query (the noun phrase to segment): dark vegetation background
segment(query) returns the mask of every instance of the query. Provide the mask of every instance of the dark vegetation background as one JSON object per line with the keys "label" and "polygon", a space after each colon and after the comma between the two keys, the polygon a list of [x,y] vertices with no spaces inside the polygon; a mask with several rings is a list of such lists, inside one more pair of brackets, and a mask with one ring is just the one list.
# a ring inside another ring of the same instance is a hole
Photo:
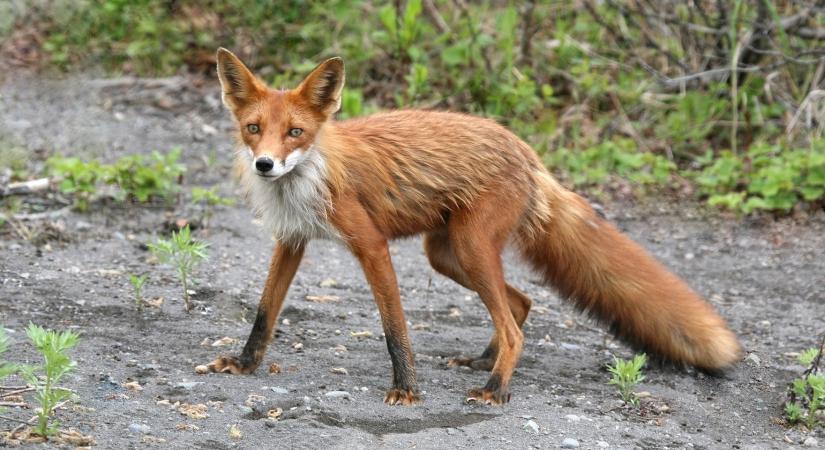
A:
{"label": "dark vegetation background", "polygon": [[825,2],[798,0],[583,0],[528,2],[444,0],[371,1],[145,0],[13,0],[0,5],[3,65],[33,67],[46,71],[162,77],[180,73],[214,78],[214,52],[219,45],[232,49],[273,86],[291,87],[324,57],[343,55],[348,71],[342,118],[386,108],[418,107],[460,110],[495,117],[533,145],[557,174],[570,185],[589,188],[596,194],[638,195],[642,186],[694,196],[733,211],[804,215],[822,208],[825,197],[824,78]]}

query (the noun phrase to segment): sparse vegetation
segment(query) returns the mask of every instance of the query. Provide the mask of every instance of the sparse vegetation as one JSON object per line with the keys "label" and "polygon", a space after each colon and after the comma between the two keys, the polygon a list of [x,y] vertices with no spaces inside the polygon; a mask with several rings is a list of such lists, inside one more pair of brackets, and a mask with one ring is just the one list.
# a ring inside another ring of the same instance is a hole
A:
{"label": "sparse vegetation", "polygon": [[191,193],[192,198],[191,203],[202,208],[202,214],[201,221],[206,227],[214,212],[214,208],[217,206],[229,206],[234,204],[234,199],[221,196],[218,192],[218,186],[214,186],[209,189],[197,186],[192,188]]}
{"label": "sparse vegetation", "polygon": [[645,379],[642,370],[647,360],[646,354],[639,354],[634,356],[632,360],[626,360],[614,357],[614,364],[608,366],[608,370],[612,374],[612,378],[607,384],[616,385],[623,400],[627,405],[638,406],[639,402],[638,397],[634,391],[635,387]]}
{"label": "sparse vegetation", "polygon": [[37,433],[42,436],[52,436],[58,431],[59,422],[50,418],[57,407],[72,396],[72,391],[58,385],[63,378],[75,368],[76,364],[69,356],[68,351],[75,347],[79,340],[79,335],[71,331],[65,331],[59,332],[48,330],[31,323],[25,332],[35,347],[43,357],[44,361],[43,365],[23,365],[19,366],[20,373],[29,384],[35,387],[35,398],[40,405],[37,411],[37,423],[34,428]]}
{"label": "sparse vegetation", "polygon": [[808,430],[812,430],[817,427],[825,425],[825,374],[820,373],[821,349],[811,348],[801,353],[798,358],[799,362],[808,367],[802,377],[794,380],[790,388],[789,398],[784,407],[787,422],[791,424],[803,423]]}
{"label": "sparse vegetation", "polygon": [[52,156],[47,162],[49,174],[60,180],[59,189],[63,194],[71,194],[77,209],[83,211],[88,210],[90,201],[99,193],[101,185],[116,186],[114,198],[119,201],[131,200],[143,203],[156,199],[170,201],[178,191],[181,177],[187,168],[178,162],[181,154],[181,149],[174,149],[165,154],[156,151],[148,158],[138,154],[121,158],[111,165],[102,164],[96,160],[84,161],[76,157]]}
{"label": "sparse vegetation", "polygon": [[172,232],[171,240],[159,239],[154,243],[149,244],[150,251],[163,263],[170,264],[175,268],[183,289],[184,306],[187,311],[191,311],[192,306],[190,301],[189,284],[191,282],[193,269],[208,256],[207,252],[208,244],[192,238],[188,224],[178,232]]}
{"label": "sparse vegetation", "polygon": [[140,275],[130,274],[129,276],[130,282],[133,287],[133,292],[136,304],[139,310],[143,307],[142,289],[148,277],[148,274]]}

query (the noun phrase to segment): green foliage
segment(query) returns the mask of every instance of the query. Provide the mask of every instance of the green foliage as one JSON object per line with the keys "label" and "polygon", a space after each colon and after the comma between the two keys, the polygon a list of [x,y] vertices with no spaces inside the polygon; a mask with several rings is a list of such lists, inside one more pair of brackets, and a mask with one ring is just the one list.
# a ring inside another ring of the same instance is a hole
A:
{"label": "green foliage", "polygon": [[675,164],[663,157],[649,152],[643,152],[638,149],[635,142],[629,139],[619,139],[604,142],[582,150],[562,148],[545,154],[545,161],[551,169],[560,171],[577,186],[594,186],[604,184],[613,176],[623,177],[642,185],[656,184],[660,185],[667,184],[676,170]]}
{"label": "green foliage", "polygon": [[719,205],[730,209],[747,213],[757,210],[788,211],[800,202],[821,203],[825,198],[825,141],[817,141],[808,149],[787,149],[782,146],[760,143],[752,145],[744,155],[738,155],[726,150],[714,159],[711,153],[699,161],[706,164],[695,178],[701,193],[708,196],[708,202],[712,205]]}
{"label": "green foliage", "polygon": [[133,287],[134,295],[136,304],[139,310],[141,308],[143,303],[142,294],[142,289],[148,277],[148,274],[140,275],[130,274],[129,276],[130,282]]}
{"label": "green foliage", "polygon": [[202,222],[205,224],[209,222],[213,213],[214,207],[221,205],[228,206],[234,204],[234,199],[223,197],[218,193],[218,185],[208,189],[196,186],[192,188],[191,192],[192,198],[191,203],[194,205],[201,205],[203,208],[203,213]]}
{"label": "green foliage", "polygon": [[85,162],[76,157],[66,157],[55,155],[50,158],[47,162],[47,166],[51,175],[60,178],[59,188],[62,193],[73,195],[75,206],[78,210],[83,211],[88,209],[91,198],[97,193],[98,187],[98,182],[105,176],[104,171],[104,167],[96,160]]}
{"label": "green foliage", "polygon": [[44,359],[44,364],[36,366],[20,366],[20,373],[27,382],[35,387],[35,398],[41,406],[37,412],[38,421],[34,431],[43,436],[49,436],[56,433],[59,424],[56,420],[49,422],[54,409],[62,402],[69,399],[73,393],[69,390],[58,386],[59,382],[76,367],[76,362],[69,357],[68,351],[75,347],[79,340],[79,334],[69,331],[57,332],[30,324],[26,331],[27,335],[36,349],[40,352]]}
{"label": "green foliage", "polygon": [[118,185],[121,189],[121,198],[131,198],[143,203],[147,202],[154,198],[170,200],[177,191],[180,178],[186,170],[185,166],[179,163],[181,148],[176,148],[165,154],[154,151],[148,159],[139,154],[120,158],[108,171],[107,183]]}
{"label": "green foliage", "polygon": [[645,377],[642,372],[643,367],[646,363],[647,359],[645,354],[639,354],[634,356],[632,360],[625,360],[614,357],[614,364],[607,367],[613,378],[608,383],[617,386],[620,394],[625,403],[638,407],[639,400],[636,394],[633,390]]}
{"label": "green foliage", "polygon": [[820,349],[810,348],[802,352],[798,358],[801,363],[809,366],[804,377],[793,380],[790,389],[791,394],[790,399],[785,405],[785,413],[787,421],[792,424],[802,422],[810,431],[819,425],[823,425],[822,420],[819,415],[825,416],[825,375],[816,372],[818,368],[814,363],[819,356]]}
{"label": "green foliage", "polygon": [[155,151],[147,158],[140,154],[120,158],[113,165],[105,165],[96,160],[84,161],[79,158],[54,155],[47,160],[47,167],[50,175],[60,180],[59,188],[62,193],[72,195],[77,209],[83,211],[88,209],[90,200],[97,194],[102,184],[120,187],[115,196],[120,202],[129,199],[144,203],[157,198],[170,201],[178,191],[180,178],[187,168],[178,162],[182,151],[178,148],[164,154]]}
{"label": "green foliage", "polygon": [[804,365],[809,365],[813,363],[816,358],[819,354],[819,350],[815,348],[809,348],[800,353],[798,357],[799,362]]}
{"label": "green foliage", "polygon": [[208,256],[207,252],[208,244],[204,242],[198,241],[192,238],[188,225],[177,232],[172,232],[171,240],[167,240],[158,238],[155,243],[150,243],[149,247],[153,254],[163,263],[172,265],[176,270],[183,287],[184,306],[187,311],[191,311],[191,305],[189,293],[189,283],[193,269]]}
{"label": "green foliage", "polygon": [[8,349],[8,339],[4,329],[0,327],[0,381],[4,378],[17,372],[19,367],[6,361],[3,356]]}

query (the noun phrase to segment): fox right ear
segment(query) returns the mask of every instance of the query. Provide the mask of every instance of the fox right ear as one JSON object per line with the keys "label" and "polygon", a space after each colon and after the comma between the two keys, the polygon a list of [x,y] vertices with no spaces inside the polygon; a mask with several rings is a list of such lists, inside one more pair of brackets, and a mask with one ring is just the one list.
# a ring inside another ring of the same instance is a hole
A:
{"label": "fox right ear", "polygon": [[229,108],[234,111],[250,102],[260,95],[261,91],[265,90],[265,87],[241,61],[238,57],[225,48],[219,48],[217,52],[217,70],[222,89],[222,99],[224,104]]}

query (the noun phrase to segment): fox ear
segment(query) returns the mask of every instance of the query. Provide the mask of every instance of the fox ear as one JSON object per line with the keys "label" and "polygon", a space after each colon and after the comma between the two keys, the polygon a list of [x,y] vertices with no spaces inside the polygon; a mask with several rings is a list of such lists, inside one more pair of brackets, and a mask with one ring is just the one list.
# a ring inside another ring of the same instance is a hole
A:
{"label": "fox ear", "polygon": [[339,56],[326,60],[317,67],[306,77],[297,90],[312,106],[325,115],[329,115],[335,113],[340,108],[341,102],[341,97],[345,79],[344,62]]}
{"label": "fox ear", "polygon": [[233,111],[255,99],[265,87],[243,63],[235,55],[225,48],[219,48],[217,52],[217,70],[222,89],[222,98],[225,105]]}

